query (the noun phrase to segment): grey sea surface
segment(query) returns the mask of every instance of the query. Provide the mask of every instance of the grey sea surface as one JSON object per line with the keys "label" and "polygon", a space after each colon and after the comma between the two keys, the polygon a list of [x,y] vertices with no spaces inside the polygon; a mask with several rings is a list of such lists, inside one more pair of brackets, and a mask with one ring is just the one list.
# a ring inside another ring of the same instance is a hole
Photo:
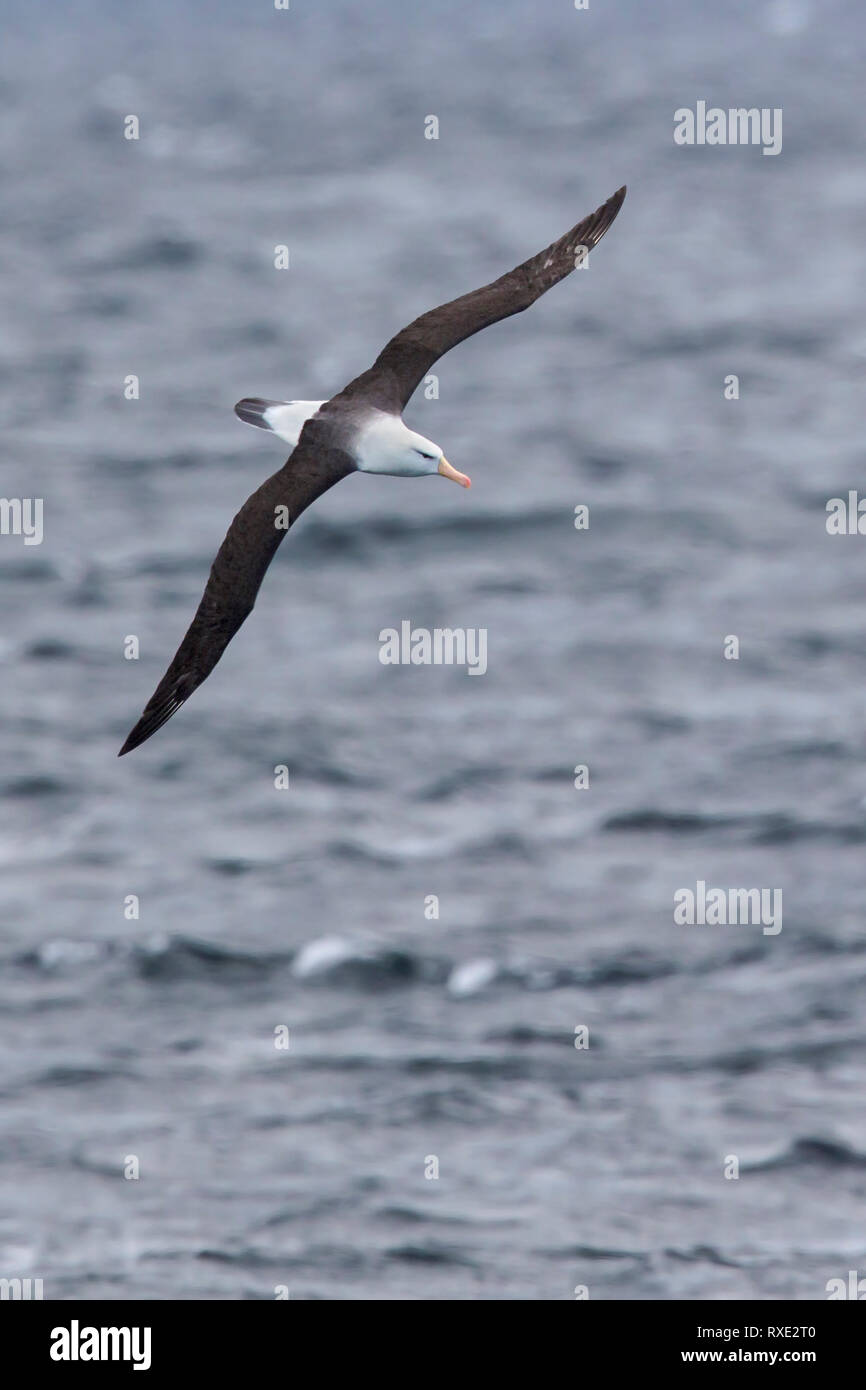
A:
{"label": "grey sea surface", "polygon": [[[44,499],[43,543],[0,535],[0,1277],[42,1277],[46,1299],[273,1299],[518,1300],[607,1299],[823,1299],[828,1279],[866,1272],[866,868],[866,539],[827,534],[826,501],[863,485],[865,176],[863,166],[863,16],[853,3],[555,3],[250,5],[237,0],[27,6],[0,2],[0,395],[4,497]],[[351,477],[313,506],[278,553],[255,609],[209,680],[153,740],[119,762],[115,755],[186,631],[228,521],[286,451],[232,416],[238,397],[321,398],[340,390],[412,316],[500,274],[562,233],[626,182],[625,208],[589,263],[525,314],[483,332],[437,364],[438,399],[419,391],[405,414],[474,484]],[[674,111],[697,103],[784,110],[783,150],[674,144]],[[401,624],[488,630],[488,670],[381,664],[379,632]],[[674,923],[674,894],[697,886],[781,891],[783,929]]]}

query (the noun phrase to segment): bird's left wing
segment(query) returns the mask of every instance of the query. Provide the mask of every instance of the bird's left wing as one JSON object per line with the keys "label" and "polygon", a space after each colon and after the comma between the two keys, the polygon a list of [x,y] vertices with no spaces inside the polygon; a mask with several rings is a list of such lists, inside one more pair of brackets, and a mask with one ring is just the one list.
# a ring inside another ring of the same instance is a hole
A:
{"label": "bird's left wing", "polygon": [[465,339],[492,324],[525,309],[578,266],[611,225],[624,201],[626,188],[622,187],[596,210],[550,246],[490,284],[427,312],[399,332],[386,346],[370,369],[348,385],[336,400],[363,397],[367,403],[387,411],[401,412],[419,383],[439,358]]}
{"label": "bird's left wing", "polygon": [[169,667],[120,751],[120,757],[148,739],[177,711],[217,664],[227,645],[252,610],[265,573],[288,528],[315,499],[354,469],[353,461],[340,449],[329,444],[322,421],[309,421],[291,458],[248,499],[232,522],[215,559],[199,608]]}

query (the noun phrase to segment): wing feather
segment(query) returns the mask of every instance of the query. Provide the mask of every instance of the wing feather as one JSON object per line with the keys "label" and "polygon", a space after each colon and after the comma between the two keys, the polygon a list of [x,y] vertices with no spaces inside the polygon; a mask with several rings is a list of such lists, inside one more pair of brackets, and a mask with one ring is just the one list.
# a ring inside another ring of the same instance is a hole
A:
{"label": "wing feather", "polygon": [[525,309],[577,267],[581,248],[587,253],[596,246],[617,215],[626,195],[625,185],[595,211],[550,246],[490,284],[429,311],[401,330],[383,349],[372,368],[349,384],[336,400],[361,396],[380,409],[402,412],[415,389],[436,361],[453,347],[488,326]]}
{"label": "wing feather", "polygon": [[289,526],[316,498],[355,468],[350,458],[341,450],[322,443],[319,422],[312,428],[307,424],[298,445],[288,462],[249,497],[232,522],[214,561],[198,610],[162,680],[120,750],[119,757],[140,745],[168,721],[214,668],[236,632],[252,610],[261,582]]}

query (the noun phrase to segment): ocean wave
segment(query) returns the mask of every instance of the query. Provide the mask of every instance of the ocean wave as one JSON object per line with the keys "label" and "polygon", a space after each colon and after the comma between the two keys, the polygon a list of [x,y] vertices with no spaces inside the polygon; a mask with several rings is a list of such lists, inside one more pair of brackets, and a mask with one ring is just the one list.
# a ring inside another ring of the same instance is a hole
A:
{"label": "ocean wave", "polygon": [[841,844],[859,844],[866,840],[866,821],[829,821],[807,820],[786,811],[745,814],[706,813],[642,808],[609,816],[602,823],[602,830],[617,833],[663,833],[677,836],[720,835],[756,845],[780,845],[803,841],[824,840]]}
{"label": "ocean wave", "polygon": [[752,1172],[774,1171],[797,1167],[811,1168],[815,1167],[829,1169],[849,1168],[860,1169],[866,1168],[866,1153],[840,1140],[821,1136],[795,1138],[782,1150],[762,1160],[741,1164],[741,1170]]}
{"label": "ocean wave", "polygon": [[[565,988],[649,982],[681,970],[675,960],[638,950],[625,950],[572,964],[523,955],[481,956],[458,959],[401,948],[372,939],[330,935],[313,938],[294,951],[246,951],[182,934],[152,936],[136,942],[51,940],[11,958],[16,967],[48,975],[90,975],[101,966],[154,982],[197,979],[231,983],[240,978],[269,977],[284,970],[298,985],[326,985],[340,989],[363,991],[384,986],[397,987],[419,984],[440,987],[453,998],[467,1000],[500,987],[536,992]],[[514,1039],[523,1042],[535,1040],[527,1036]]]}

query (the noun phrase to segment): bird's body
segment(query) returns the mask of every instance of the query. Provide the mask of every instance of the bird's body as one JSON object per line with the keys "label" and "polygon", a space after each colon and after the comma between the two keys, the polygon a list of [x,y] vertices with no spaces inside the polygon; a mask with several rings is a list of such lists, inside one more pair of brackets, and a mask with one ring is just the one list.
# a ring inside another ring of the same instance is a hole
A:
{"label": "bird's body", "polygon": [[[356,406],[352,409],[347,405],[344,412],[349,429],[348,446],[358,471],[393,476],[418,476],[419,470],[412,456],[413,452],[438,465],[442,452],[436,445],[408,428],[400,416],[374,407]],[[325,401],[304,401],[282,402],[251,397],[237,403],[234,410],[240,419],[275,434],[294,449],[298,443],[304,424],[330,403]]]}
{"label": "bird's body", "polygon": [[498,321],[522,311],[584,261],[617,215],[627,191],[623,189],[551,246],[491,284],[422,315],[388,343],[372,367],[329,400],[280,402],[247,397],[234,408],[242,420],[270,431],[292,447],[288,461],[251,496],[234,519],[216,557],[198,611],[166,673],[119,753],[128,753],[160,728],[209,674],[253,606],[265,572],[287,530],[312,501],[354,471],[406,477],[439,473],[468,487],[471,481],[449,464],[439,446],[408,428],[401,414],[416,387],[438,358],[469,336]]}

